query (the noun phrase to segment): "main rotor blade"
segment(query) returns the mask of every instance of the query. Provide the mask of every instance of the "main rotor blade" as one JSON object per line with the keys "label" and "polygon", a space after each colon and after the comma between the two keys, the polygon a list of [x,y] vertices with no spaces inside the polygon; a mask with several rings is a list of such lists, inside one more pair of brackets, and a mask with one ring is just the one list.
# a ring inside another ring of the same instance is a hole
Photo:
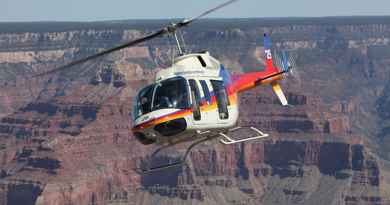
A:
{"label": "main rotor blade", "polygon": [[87,57],[77,60],[63,66],[59,67],[56,68],[33,76],[34,77],[38,77],[46,75],[60,71],[85,62],[95,59],[113,52],[123,49],[127,47],[133,46],[138,44],[163,35],[168,32],[165,28],[147,36],[135,40],[103,51]]}
{"label": "main rotor blade", "polygon": [[239,0],[230,0],[213,8],[207,11],[206,11],[199,15],[188,20],[185,20],[179,24],[183,24],[183,26],[187,25],[192,22],[201,18],[209,14],[226,6],[238,1]]}
{"label": "main rotor blade", "polygon": [[173,24],[166,27],[156,32],[144,37],[118,46],[113,48],[108,49],[90,56],[77,60],[65,65],[33,76],[34,77],[38,77],[57,72],[88,61],[108,54],[125,48],[128,47],[144,42],[163,35],[167,33],[171,33],[175,32],[176,29],[186,26],[194,21],[199,19],[217,10],[235,2],[239,0],[230,0],[213,8],[204,12],[201,14],[188,20],[184,20],[176,24]]}

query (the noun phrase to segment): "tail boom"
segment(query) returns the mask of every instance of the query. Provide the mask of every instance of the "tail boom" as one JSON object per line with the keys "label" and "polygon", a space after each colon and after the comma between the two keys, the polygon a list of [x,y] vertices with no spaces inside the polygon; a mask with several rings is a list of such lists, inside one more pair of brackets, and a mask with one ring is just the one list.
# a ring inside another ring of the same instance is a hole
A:
{"label": "tail boom", "polygon": [[283,78],[284,71],[278,71],[272,72],[266,71],[262,71],[260,72],[252,72],[244,74],[237,75],[233,77],[234,81],[233,82],[234,86],[234,90],[237,92],[242,92],[253,88],[257,86],[263,85],[267,85],[280,80]]}
{"label": "tail boom", "polygon": [[273,90],[279,99],[283,106],[288,104],[288,103],[286,98],[278,82],[280,80],[283,78],[284,74],[288,72],[288,69],[281,69],[275,66],[274,66],[271,49],[271,41],[269,37],[264,33],[264,49],[266,61],[266,66],[263,71],[251,72],[234,76],[233,77],[233,84],[235,92],[242,92],[261,85],[266,85],[271,84]]}

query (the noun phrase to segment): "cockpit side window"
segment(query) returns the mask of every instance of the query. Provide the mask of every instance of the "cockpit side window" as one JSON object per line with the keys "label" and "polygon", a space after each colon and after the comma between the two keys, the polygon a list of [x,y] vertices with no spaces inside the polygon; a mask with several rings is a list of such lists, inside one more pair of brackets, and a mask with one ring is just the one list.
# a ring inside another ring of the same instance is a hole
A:
{"label": "cockpit side window", "polygon": [[141,90],[138,95],[134,104],[133,115],[134,119],[138,118],[139,116],[144,115],[155,110],[164,109],[186,109],[190,107],[189,98],[188,83],[184,78],[180,77],[173,78],[162,81],[159,83],[148,86]]}

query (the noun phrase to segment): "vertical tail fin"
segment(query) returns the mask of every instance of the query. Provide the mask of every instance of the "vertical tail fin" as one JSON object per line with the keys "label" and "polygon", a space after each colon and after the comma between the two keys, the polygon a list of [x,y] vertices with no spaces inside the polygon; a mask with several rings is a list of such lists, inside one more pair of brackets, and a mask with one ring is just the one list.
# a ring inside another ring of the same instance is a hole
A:
{"label": "vertical tail fin", "polygon": [[266,71],[271,72],[275,72],[279,70],[274,66],[273,61],[272,53],[271,49],[272,45],[271,40],[268,35],[264,33],[264,49],[266,60]]}
{"label": "vertical tail fin", "polygon": [[[282,62],[282,69],[279,69],[276,65],[275,67],[273,63],[272,52],[271,50],[272,46],[271,39],[266,35],[268,34],[264,34],[264,49],[266,56],[266,70],[272,72],[288,71],[288,64],[287,60],[288,56],[287,57],[285,53],[283,53]],[[271,83],[271,84],[273,92],[275,93],[283,106],[287,106],[288,104],[287,98],[286,98],[278,81],[275,81]]]}

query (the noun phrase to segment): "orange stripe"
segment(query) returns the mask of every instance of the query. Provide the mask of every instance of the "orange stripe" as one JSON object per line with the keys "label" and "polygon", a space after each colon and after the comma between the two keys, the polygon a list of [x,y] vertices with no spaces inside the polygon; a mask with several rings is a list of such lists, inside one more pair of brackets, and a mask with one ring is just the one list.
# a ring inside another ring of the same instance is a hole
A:
{"label": "orange stripe", "polygon": [[[194,113],[192,111],[191,109],[185,109],[187,110],[182,110],[154,119],[148,121],[140,124],[132,128],[132,131],[135,132],[154,126],[158,124],[170,121],[176,119],[185,117]],[[200,107],[201,112],[205,112],[213,110],[216,110],[218,107],[215,97],[213,96],[211,104],[205,104]],[[237,96],[234,92],[234,94],[230,95],[229,96],[230,105],[236,105],[237,103]]]}

